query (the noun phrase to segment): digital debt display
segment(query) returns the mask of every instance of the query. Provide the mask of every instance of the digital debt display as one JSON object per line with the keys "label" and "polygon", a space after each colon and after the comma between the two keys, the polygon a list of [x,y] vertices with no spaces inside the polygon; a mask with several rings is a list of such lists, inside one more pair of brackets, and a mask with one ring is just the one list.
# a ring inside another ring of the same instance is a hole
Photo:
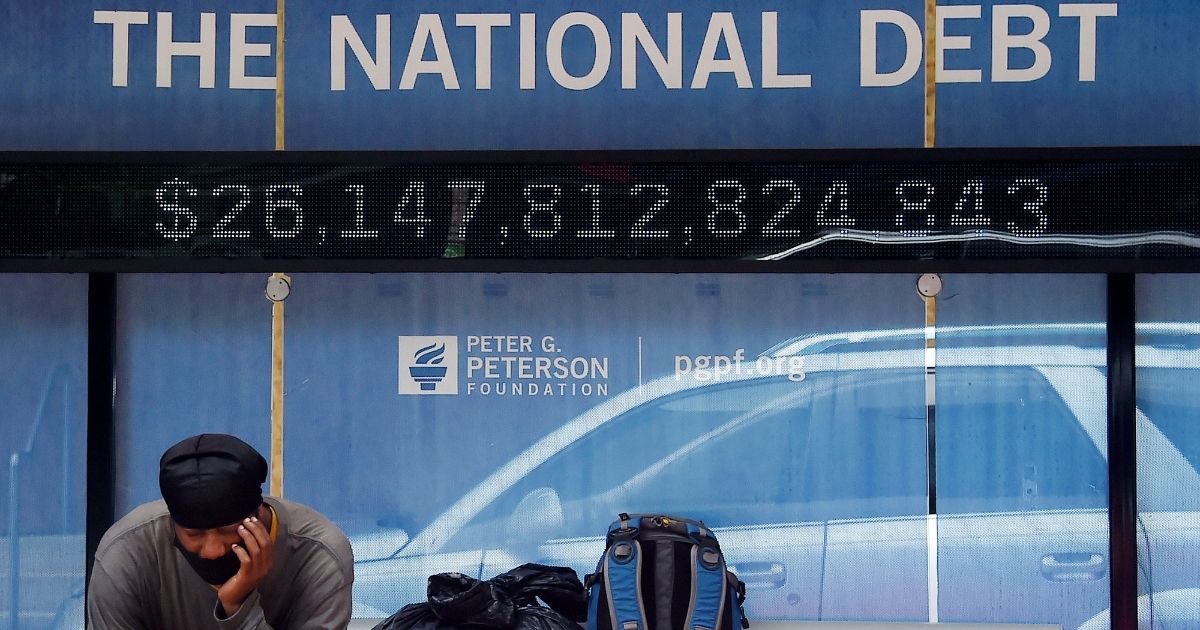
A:
{"label": "digital debt display", "polygon": [[0,260],[93,261],[111,259],[177,260],[608,259],[730,259],[766,261],[820,259],[919,260],[1049,258],[1194,258],[1200,251],[1200,162],[1185,148],[1158,150],[919,150],[645,154],[555,154],[236,153],[0,154]]}

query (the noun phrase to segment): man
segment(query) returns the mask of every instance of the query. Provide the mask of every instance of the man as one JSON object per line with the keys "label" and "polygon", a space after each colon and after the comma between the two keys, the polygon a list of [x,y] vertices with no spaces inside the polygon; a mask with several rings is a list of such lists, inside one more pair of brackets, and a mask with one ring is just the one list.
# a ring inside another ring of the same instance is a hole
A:
{"label": "man", "polygon": [[342,629],[348,626],[352,609],[353,558],[348,540],[336,526],[311,508],[281,499],[262,496],[261,486],[267,475],[267,463],[259,453],[235,436],[206,434],[184,439],[166,451],[160,461],[159,485],[164,499],[139,506],[107,530],[97,549],[87,599],[88,627],[97,630],[251,630]]}

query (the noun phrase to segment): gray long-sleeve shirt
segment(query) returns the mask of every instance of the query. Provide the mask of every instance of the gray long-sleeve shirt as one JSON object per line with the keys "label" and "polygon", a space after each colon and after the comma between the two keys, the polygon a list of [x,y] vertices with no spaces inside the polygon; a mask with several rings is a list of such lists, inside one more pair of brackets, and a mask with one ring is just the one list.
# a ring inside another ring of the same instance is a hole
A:
{"label": "gray long-sleeve shirt", "polygon": [[268,497],[265,502],[273,508],[278,520],[272,567],[265,579],[231,618],[218,619],[216,590],[199,577],[173,545],[174,529],[164,502],[160,500],[139,506],[112,526],[103,537],[96,554],[87,600],[88,629],[99,630],[342,630],[348,626],[352,611],[353,558],[349,541],[339,529],[315,510],[294,502]]}

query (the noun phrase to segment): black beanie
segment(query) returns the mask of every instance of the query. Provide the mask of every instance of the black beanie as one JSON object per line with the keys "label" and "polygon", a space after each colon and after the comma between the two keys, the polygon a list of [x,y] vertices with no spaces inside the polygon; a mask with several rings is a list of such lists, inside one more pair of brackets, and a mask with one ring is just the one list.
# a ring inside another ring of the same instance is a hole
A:
{"label": "black beanie", "polygon": [[202,434],[185,439],[166,450],[160,461],[159,483],[161,492],[173,520],[182,527],[197,529],[208,529],[233,524],[252,514],[262,503],[261,485],[266,481],[267,467],[265,459],[252,447],[234,436],[222,434]]}

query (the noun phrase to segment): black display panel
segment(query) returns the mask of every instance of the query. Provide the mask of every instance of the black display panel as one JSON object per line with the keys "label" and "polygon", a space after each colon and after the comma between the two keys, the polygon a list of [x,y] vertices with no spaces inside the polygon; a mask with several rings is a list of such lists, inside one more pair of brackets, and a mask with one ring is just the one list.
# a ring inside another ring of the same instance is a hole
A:
{"label": "black display panel", "polygon": [[393,154],[389,153],[11,154],[0,156],[0,259],[58,261],[209,261],[507,259],[722,260],[843,260],[1192,259],[1200,252],[1200,165],[1189,148],[1168,149],[778,152],[675,154]]}

